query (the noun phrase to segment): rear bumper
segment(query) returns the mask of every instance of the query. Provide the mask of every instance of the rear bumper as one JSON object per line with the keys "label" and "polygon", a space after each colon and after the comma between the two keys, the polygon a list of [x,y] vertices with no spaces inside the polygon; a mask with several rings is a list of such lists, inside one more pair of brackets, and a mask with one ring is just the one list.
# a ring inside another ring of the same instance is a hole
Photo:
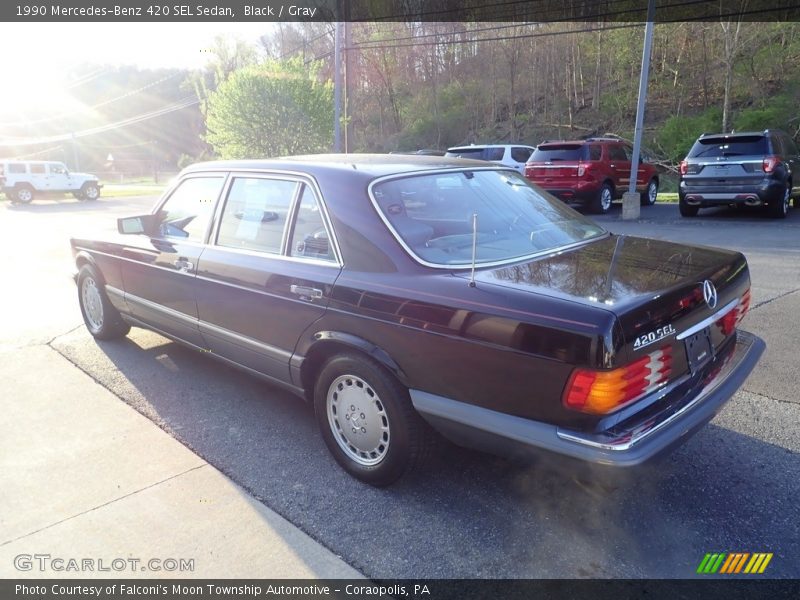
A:
{"label": "rear bumper", "polygon": [[634,467],[683,442],[714,417],[745,381],[757,363],[765,348],[764,341],[750,333],[739,331],[735,342],[727,352],[713,361],[700,373],[661,393],[665,396],[658,402],[660,413],[635,416],[603,432],[591,433],[568,430],[554,425],[530,420],[414,390],[409,391],[414,407],[431,425],[455,443],[502,455],[519,455],[549,453],[585,462],[616,467]]}
{"label": "rear bumper", "polygon": [[772,179],[763,179],[748,184],[709,186],[686,185],[685,181],[681,180],[679,187],[679,196],[681,200],[691,205],[704,206],[711,206],[735,204],[763,204],[782,200],[786,185],[780,181]]}

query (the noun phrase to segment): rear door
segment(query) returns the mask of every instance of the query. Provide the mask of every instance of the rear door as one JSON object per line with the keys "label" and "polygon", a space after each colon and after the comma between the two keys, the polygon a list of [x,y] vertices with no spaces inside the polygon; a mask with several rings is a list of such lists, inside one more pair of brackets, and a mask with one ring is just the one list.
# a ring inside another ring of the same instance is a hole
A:
{"label": "rear door", "polygon": [[226,178],[224,173],[186,177],[172,190],[156,211],[160,222],[158,232],[153,235],[126,236],[126,245],[122,250],[122,275],[126,301],[133,316],[155,329],[199,347],[203,347],[203,339],[199,331],[194,282],[200,258],[203,251],[215,205]]}
{"label": "rear door", "polygon": [[610,173],[614,179],[615,192],[619,195],[627,190],[629,185],[631,174],[631,154],[627,151],[623,144],[615,143],[610,143],[607,147]]}
{"label": "rear door", "polygon": [[312,181],[291,175],[234,173],[225,192],[225,200],[218,212],[213,240],[201,258],[197,280],[197,304],[201,331],[211,351],[277,380],[289,382],[289,362],[301,333],[325,312],[333,285],[342,267],[333,241],[331,228],[318,190]]}
{"label": "rear door", "polygon": [[52,189],[49,182],[49,176],[45,164],[40,162],[36,162],[34,163],[30,163],[29,170],[30,175],[29,180],[34,189],[38,191],[49,191]]}
{"label": "rear door", "polygon": [[583,143],[565,143],[541,145],[533,152],[525,169],[525,176],[546,189],[557,189],[573,187],[578,178],[579,163],[586,159],[586,147]]}

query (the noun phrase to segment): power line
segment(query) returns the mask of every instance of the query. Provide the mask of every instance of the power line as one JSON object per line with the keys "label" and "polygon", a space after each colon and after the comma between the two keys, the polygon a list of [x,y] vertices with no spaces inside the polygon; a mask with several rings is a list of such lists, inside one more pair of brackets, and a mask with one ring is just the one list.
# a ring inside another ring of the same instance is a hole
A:
{"label": "power line", "polygon": [[192,96],[188,96],[171,105],[152,111],[113,123],[72,133],[44,137],[32,139],[10,139],[0,140],[0,147],[6,147],[25,146],[64,141],[85,137],[117,129],[138,123],[179,110],[195,105],[199,104],[200,100]]}

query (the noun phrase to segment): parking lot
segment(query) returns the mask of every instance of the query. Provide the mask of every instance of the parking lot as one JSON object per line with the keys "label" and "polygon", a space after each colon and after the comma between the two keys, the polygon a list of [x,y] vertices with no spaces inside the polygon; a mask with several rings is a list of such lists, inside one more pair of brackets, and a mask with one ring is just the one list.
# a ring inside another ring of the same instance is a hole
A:
{"label": "parking lot", "polygon": [[[621,222],[619,205],[597,220],[613,232],[730,248],[744,252],[751,265],[753,302],[743,327],[762,337],[769,347],[744,387],[712,423],[665,460],[611,487],[588,483],[537,464],[521,464],[444,444],[440,455],[422,472],[388,489],[375,489],[353,480],[336,466],[317,432],[312,409],[286,393],[149,332],[136,328],[122,341],[97,343],[82,327],[71,272],[68,237],[115,226],[115,217],[148,211],[155,197],[135,197],[82,203],[71,199],[38,201],[21,207],[0,202],[0,236],[3,252],[4,310],[0,312],[0,350],[4,361],[13,361],[19,347],[47,345],[233,479],[250,493],[367,576],[376,578],[689,577],[707,552],[774,552],[769,572],[772,577],[800,577],[800,401],[798,397],[797,347],[800,334],[800,209],[792,209],[787,220],[771,220],[758,211],[706,210],[696,219],[681,218],[674,203],[644,208],[639,222]],[[5,381],[2,404],[14,403],[14,382]]]}

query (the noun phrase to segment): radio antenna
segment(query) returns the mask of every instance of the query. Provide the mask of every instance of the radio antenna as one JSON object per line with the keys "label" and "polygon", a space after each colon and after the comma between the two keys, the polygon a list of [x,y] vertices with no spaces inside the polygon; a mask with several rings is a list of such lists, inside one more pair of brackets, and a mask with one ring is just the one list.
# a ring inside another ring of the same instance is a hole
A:
{"label": "radio antenna", "polygon": [[472,214],[472,250],[471,273],[469,284],[470,287],[476,287],[475,278],[476,255],[477,239],[477,221],[478,217],[477,212]]}

